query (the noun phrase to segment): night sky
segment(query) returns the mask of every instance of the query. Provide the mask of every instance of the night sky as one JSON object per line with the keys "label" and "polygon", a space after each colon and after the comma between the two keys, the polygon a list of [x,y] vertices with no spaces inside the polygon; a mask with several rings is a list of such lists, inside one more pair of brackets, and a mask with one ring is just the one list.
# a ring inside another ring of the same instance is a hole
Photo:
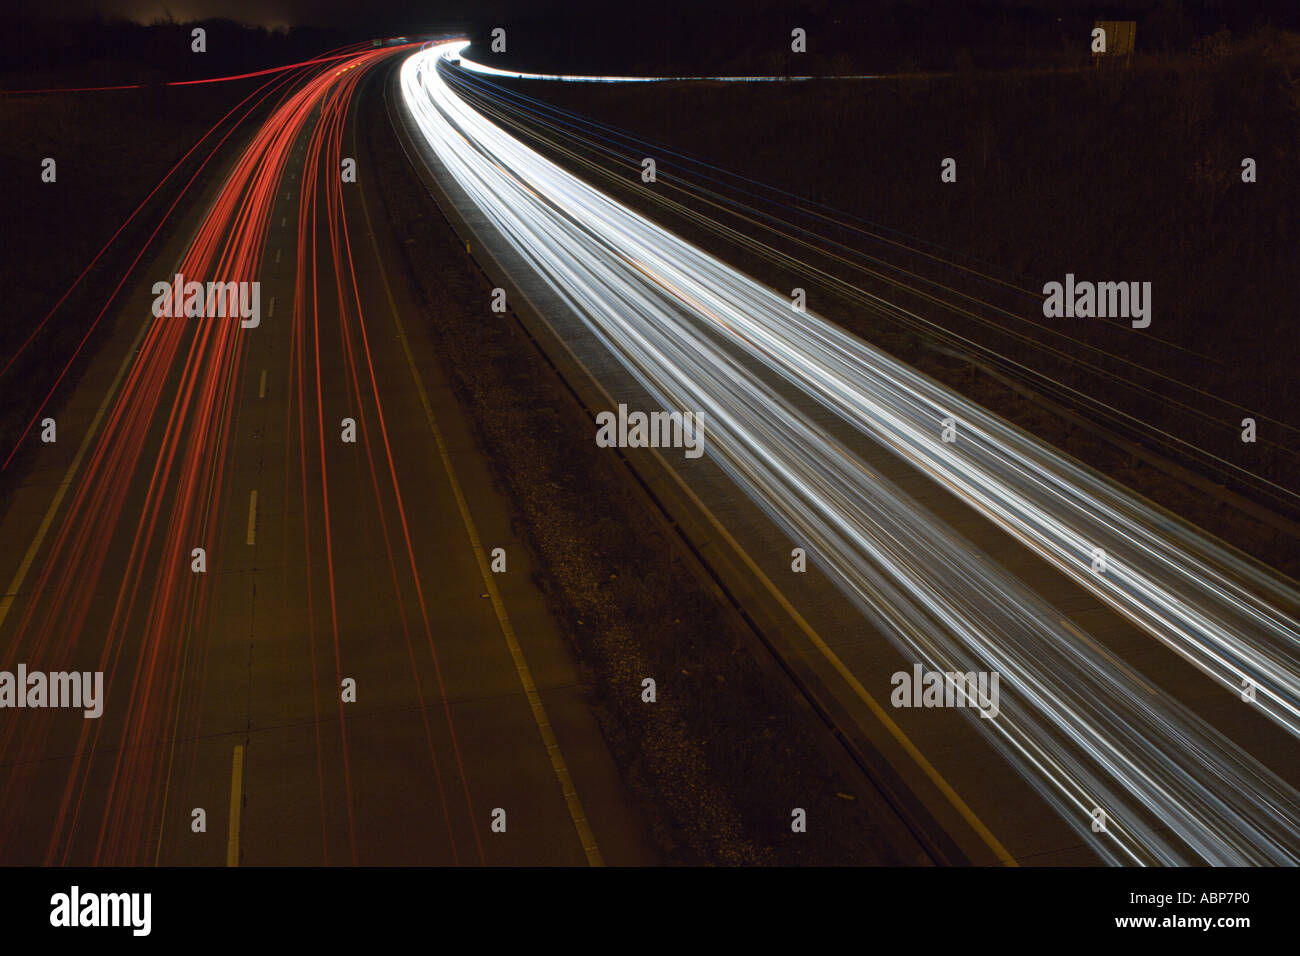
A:
{"label": "night sky", "polygon": [[[551,12],[581,15],[583,10],[608,10],[610,5],[599,0],[377,0],[359,3],[354,0],[64,0],[53,6],[44,0],[13,0],[7,5],[11,14],[79,18],[99,13],[103,17],[122,16],[142,22],[169,16],[181,22],[218,16],[265,27],[308,24],[326,27],[347,27],[375,21],[440,22],[449,19],[505,17],[515,15],[539,16]],[[702,18],[717,10],[740,12],[771,10],[825,12],[848,15],[909,5],[940,14],[946,3],[917,0],[901,3],[830,2],[826,0],[670,0],[658,0],[650,8],[627,7],[630,26],[639,15],[659,17],[666,11],[683,20]],[[1095,3],[1084,0],[985,0],[961,5],[996,10],[1003,7],[1066,12],[1084,10],[1097,15],[1139,14],[1162,5],[1158,2]],[[1209,0],[1177,4],[1189,11],[1221,11],[1224,18],[1251,17],[1275,11],[1280,14],[1296,5],[1265,0]]]}

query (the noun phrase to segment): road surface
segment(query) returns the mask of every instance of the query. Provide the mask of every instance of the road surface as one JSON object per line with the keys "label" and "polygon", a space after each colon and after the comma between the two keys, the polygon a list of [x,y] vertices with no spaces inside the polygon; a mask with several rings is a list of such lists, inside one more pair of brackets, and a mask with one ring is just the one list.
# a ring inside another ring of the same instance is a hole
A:
{"label": "road surface", "polygon": [[[1073,842],[1109,863],[1295,863],[1300,846],[1300,804],[1292,755],[1300,710],[1300,602],[1293,587],[940,386],[691,246],[565,172],[469,106],[446,81],[438,59],[458,54],[462,45],[451,43],[413,55],[401,68],[401,100],[438,180],[585,372],[610,385],[607,396],[637,395],[640,408],[698,415],[707,423],[707,462],[657,454],[683,485],[719,503],[703,507],[720,532],[737,523],[717,470],[792,544],[804,548],[865,627],[885,635],[908,664],[946,673],[994,673],[1003,678],[999,713],[946,728],[979,739],[981,760],[960,770],[980,796],[966,800],[907,734],[879,704],[891,690],[865,658],[878,647],[836,648],[809,625],[801,628],[833,692],[888,730],[998,862],[1068,853]],[[983,818],[1016,800],[978,781],[993,751],[1075,837],[1010,821],[1006,844]],[[1154,673],[1134,666],[1155,647]],[[1214,724],[1232,725],[1245,746]],[[778,575],[750,568],[766,584]]]}
{"label": "road surface", "polygon": [[[531,579],[527,553],[510,532],[508,505],[496,493],[399,277],[389,274],[360,183],[343,182],[340,157],[357,158],[354,123],[358,85],[394,54],[385,48],[329,64],[301,83],[286,85],[275,109],[209,188],[174,248],[164,250],[129,296],[114,334],[58,417],[57,443],[42,445],[0,524],[0,570],[6,585],[0,632],[10,669],[104,672],[103,714],[94,720],[68,708],[0,710],[1,861],[8,864],[251,865],[311,864],[578,865],[651,863],[656,859],[580,691],[573,662]],[[197,281],[260,281],[258,319],[154,318],[152,283],[178,274]],[[507,570],[491,570],[498,547]]]}

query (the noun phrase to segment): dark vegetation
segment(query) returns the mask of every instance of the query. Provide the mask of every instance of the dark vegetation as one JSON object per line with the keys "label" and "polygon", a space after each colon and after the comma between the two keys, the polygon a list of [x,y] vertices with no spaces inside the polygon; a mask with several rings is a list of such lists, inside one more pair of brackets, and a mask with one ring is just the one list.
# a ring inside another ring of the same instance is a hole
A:
{"label": "dark vegetation", "polygon": [[[362,38],[334,30],[300,27],[271,30],[218,18],[183,23],[167,17],[146,25],[123,19],[95,18],[74,22],[52,18],[0,18],[0,46],[6,53],[0,68],[0,90],[85,87],[132,84],[158,84],[250,72],[301,61]],[[206,30],[206,53],[192,52],[192,30],[198,26]]]}
{"label": "dark vegetation", "polygon": [[[890,0],[878,3],[793,0],[667,0],[650,4],[613,4],[599,0],[531,0],[512,12],[503,6],[477,12],[470,32],[478,56],[495,64],[527,71],[605,74],[694,75],[711,74],[834,75],[1088,66],[1091,58],[1086,43],[1095,19],[1138,20],[1137,49],[1149,54],[1184,54],[1201,38],[1223,28],[1237,35],[1266,25],[1300,30],[1300,5],[1274,0],[1143,0],[1113,3],[1070,2],[1036,3],[1031,0]],[[506,52],[490,55],[490,33],[498,25],[507,29]],[[807,53],[795,54],[790,49],[791,29],[798,27],[807,32]]]}

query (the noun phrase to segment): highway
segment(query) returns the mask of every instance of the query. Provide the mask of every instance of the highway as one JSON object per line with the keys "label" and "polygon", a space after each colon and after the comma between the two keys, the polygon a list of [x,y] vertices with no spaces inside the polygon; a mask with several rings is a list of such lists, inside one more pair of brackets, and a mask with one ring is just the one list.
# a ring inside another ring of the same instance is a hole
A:
{"label": "highway", "polygon": [[[439,61],[460,54],[464,43],[447,43],[410,56],[401,66],[400,89],[407,116],[442,170],[508,252],[533,272],[532,289],[565,307],[610,363],[592,373],[628,376],[658,409],[704,415],[706,457],[789,541],[801,546],[866,627],[883,634],[903,659],[940,672],[996,672],[1002,679],[1000,714],[985,720],[966,708],[948,717],[1002,759],[1094,857],[1111,864],[1295,864],[1300,858],[1300,795],[1296,790],[1295,736],[1300,729],[1300,598],[1293,586],[826,321],[673,235],[561,169],[468,105],[447,82]],[[830,664],[833,693],[865,702],[888,698],[889,688],[824,645],[816,649]],[[1001,863],[1019,856],[979,822],[985,808],[966,803],[946,784],[940,789]],[[1176,693],[1162,686],[1164,662],[1177,658],[1194,673]],[[688,486],[703,472],[661,455]],[[1003,554],[1032,555],[1033,572],[1014,571]],[[1233,734],[1205,715],[1233,711]],[[1071,605],[1044,596],[1068,590]],[[1138,652],[1117,655],[1117,642]]]}
{"label": "highway", "polygon": [[[404,265],[428,252],[396,232],[394,202],[446,216],[474,262],[508,293],[511,314],[589,416],[619,407],[694,417],[698,447],[612,448],[723,602],[751,629],[768,675],[828,724],[827,745],[866,774],[853,799],[892,859],[985,865],[1295,865],[1300,859],[1300,594],[1290,582],[844,330],[815,306],[802,307],[588,184],[514,136],[489,87],[463,99],[461,71],[513,79],[650,83],[672,78],[548,76],[497,71],[463,58],[465,40],[383,47],[355,44],[299,64],[228,78],[258,84],[197,146],[208,157],[167,211],[174,237],[140,250],[76,349],[105,321],[112,329],[57,412],[57,442],[42,441],[59,382],[33,405],[23,442],[0,453],[25,468],[0,517],[0,669],[104,674],[103,711],[7,704],[0,680],[0,865],[646,865],[660,862],[640,793],[631,793],[598,716],[518,522],[428,326],[436,313]],[[255,288],[252,312],[160,315],[174,278]],[[906,682],[927,673],[992,677],[934,707]],[[790,807],[778,806],[746,825],[786,828]],[[383,109],[393,140],[359,133]]]}
{"label": "highway", "polygon": [[[7,668],[104,672],[103,715],[95,720],[69,709],[5,709],[0,715],[1,863],[87,865],[586,865],[655,863],[656,855],[581,691],[574,662],[531,574],[529,558],[437,361],[407,284],[384,267],[395,255],[365,200],[367,151],[356,142],[357,90],[404,51],[385,47],[318,62],[267,84],[267,115],[250,121],[182,209],[181,237],[130,278],[119,321],[58,417],[58,442],[36,445],[33,465],[0,519],[0,639]],[[200,282],[260,282],[257,318],[155,317],[153,285],[179,274]],[[341,157],[358,160],[359,182],[343,181]],[[498,547],[510,562],[504,574],[489,565]]]}

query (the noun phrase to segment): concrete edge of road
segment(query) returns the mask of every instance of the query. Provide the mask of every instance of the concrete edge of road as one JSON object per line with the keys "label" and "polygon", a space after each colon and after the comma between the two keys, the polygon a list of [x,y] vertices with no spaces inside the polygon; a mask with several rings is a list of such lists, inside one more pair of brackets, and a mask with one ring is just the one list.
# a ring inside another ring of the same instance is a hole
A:
{"label": "concrete edge of road", "polygon": [[[893,817],[893,825],[907,830],[894,845],[918,844],[929,862],[941,865],[1012,862],[1006,854],[995,852],[951,806],[949,797],[924,774],[914,758],[893,740],[882,723],[871,736],[843,729],[854,725],[826,686],[803,661],[791,637],[800,627],[776,598],[759,587],[740,556],[721,547],[701,504],[680,491],[677,478],[662,458],[638,455],[635,462],[623,449],[612,449],[622,463],[627,486],[646,506],[669,540],[678,540],[687,566],[704,591],[711,594],[745,640],[752,658],[807,718],[827,756],[846,779],[859,781]],[[521,303],[507,312],[585,414],[594,419],[596,409],[610,406],[609,398],[510,277],[508,272],[483,244],[466,243],[466,269],[477,270],[488,285],[506,289],[508,302]],[[400,101],[397,85],[400,62],[392,67],[383,95],[390,122],[409,163],[460,243],[479,238],[462,216],[436,176],[412,155],[420,151],[407,126],[404,109],[400,120],[394,113],[393,99]]]}

